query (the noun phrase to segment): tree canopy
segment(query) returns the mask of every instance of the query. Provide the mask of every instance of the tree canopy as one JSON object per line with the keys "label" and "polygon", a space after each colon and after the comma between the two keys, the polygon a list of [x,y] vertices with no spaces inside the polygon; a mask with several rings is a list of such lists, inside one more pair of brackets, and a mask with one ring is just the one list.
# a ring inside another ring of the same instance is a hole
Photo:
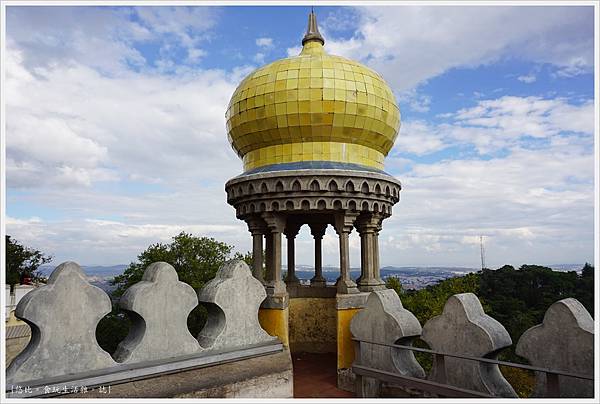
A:
{"label": "tree canopy", "polygon": [[24,278],[39,279],[38,269],[42,265],[51,261],[53,256],[47,255],[40,251],[23,245],[16,240],[12,239],[8,234],[5,238],[6,258],[6,280],[7,284],[13,285],[24,281]]}
{"label": "tree canopy", "polygon": [[137,256],[137,262],[131,262],[122,275],[116,276],[111,283],[117,287],[113,293],[115,297],[122,295],[127,288],[140,281],[147,266],[152,263],[162,261],[171,264],[178,274],[180,281],[187,283],[197,290],[201,289],[207,282],[213,278],[221,265],[230,258],[239,258],[251,262],[251,257],[249,253],[245,255],[238,253],[231,257],[233,247],[223,242],[218,241],[212,238],[194,236],[184,232],[182,232],[172,238],[172,243],[157,243],[150,246]]}

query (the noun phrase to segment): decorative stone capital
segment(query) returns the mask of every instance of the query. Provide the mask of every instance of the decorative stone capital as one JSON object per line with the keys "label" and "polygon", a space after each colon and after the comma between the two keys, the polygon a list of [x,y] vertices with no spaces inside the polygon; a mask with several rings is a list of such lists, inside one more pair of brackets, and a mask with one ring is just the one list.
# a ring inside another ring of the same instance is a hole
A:
{"label": "decorative stone capital", "polygon": [[328,224],[326,223],[309,223],[309,225],[313,238],[318,239],[322,239],[325,234]]}
{"label": "decorative stone capital", "polygon": [[351,233],[354,228],[354,224],[359,214],[357,213],[343,212],[345,213],[340,213],[335,215],[334,220],[334,229],[339,236],[342,233],[347,233],[347,234]]}
{"label": "decorative stone capital", "polygon": [[249,216],[244,219],[247,224],[249,232],[253,235],[261,235],[267,233],[267,227],[265,222],[258,214],[253,216]]}
{"label": "decorative stone capital", "polygon": [[262,218],[266,224],[268,231],[272,233],[281,233],[285,230],[286,220],[285,216],[280,214],[270,212],[262,213]]}
{"label": "decorative stone capital", "polygon": [[288,220],[285,227],[284,233],[288,239],[291,238],[295,238],[299,232],[300,228],[301,228],[302,224],[288,219]]}
{"label": "decorative stone capital", "polygon": [[361,214],[355,221],[355,226],[360,235],[372,233],[370,234],[378,233],[381,229],[382,224],[383,216],[377,214],[367,213],[365,214]]}

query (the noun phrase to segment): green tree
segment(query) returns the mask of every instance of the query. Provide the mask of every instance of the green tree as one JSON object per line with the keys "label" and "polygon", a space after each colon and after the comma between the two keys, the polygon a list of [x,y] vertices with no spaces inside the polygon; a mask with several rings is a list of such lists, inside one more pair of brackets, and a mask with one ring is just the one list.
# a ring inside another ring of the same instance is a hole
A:
{"label": "green tree", "polygon": [[[214,239],[205,237],[198,237],[182,232],[172,238],[172,243],[157,243],[150,246],[137,256],[137,262],[132,262],[121,275],[115,277],[111,283],[116,287],[112,294],[114,302],[131,286],[140,281],[146,268],[152,263],[161,261],[171,264],[178,274],[180,281],[187,283],[198,291],[215,276],[218,269],[229,259],[233,258],[242,259],[251,266],[252,258],[251,253],[242,254],[238,253],[232,256],[232,246]],[[129,320],[114,303],[112,312],[103,318],[99,324],[96,333],[97,338],[101,346],[109,352],[114,352],[119,342],[125,338],[130,326]],[[188,318],[188,328],[195,337],[205,325],[207,311],[203,306],[199,305],[190,314]]]}
{"label": "green tree", "polygon": [[6,258],[6,280],[7,284],[14,285],[21,282],[26,278],[39,279],[41,278],[37,272],[40,266],[46,263],[51,262],[52,256],[44,254],[43,252],[24,246],[7,234],[5,238]]}
{"label": "green tree", "polygon": [[405,293],[401,282],[399,278],[395,276],[390,276],[386,279],[385,283],[387,288],[395,290],[398,295],[398,296],[402,296]]}
{"label": "green tree", "polygon": [[587,262],[582,269],[581,275],[578,279],[576,289],[578,293],[578,299],[590,313],[593,317],[594,315],[594,267]]}

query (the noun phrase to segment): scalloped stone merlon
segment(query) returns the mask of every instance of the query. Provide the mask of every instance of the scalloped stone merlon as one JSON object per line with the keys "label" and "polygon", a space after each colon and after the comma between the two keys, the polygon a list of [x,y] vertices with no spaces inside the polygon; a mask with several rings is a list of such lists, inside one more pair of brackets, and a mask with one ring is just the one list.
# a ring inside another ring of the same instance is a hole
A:
{"label": "scalloped stone merlon", "polygon": [[129,288],[121,298],[119,302],[120,307],[127,312],[132,321],[132,326],[126,339],[120,343],[114,357],[120,362],[130,363],[167,358],[194,353],[201,350],[200,346],[187,327],[187,319],[191,311],[199,304],[196,293],[191,286],[179,280],[177,272],[170,264],[163,262],[155,262],[146,268],[142,280]]}
{"label": "scalloped stone merlon", "polygon": [[241,260],[230,260],[221,267],[213,280],[206,284],[199,294],[199,300],[204,303],[208,311],[208,317],[206,325],[200,333],[198,339],[200,346],[206,349],[226,349],[276,341],[275,337],[268,335],[259,324],[258,313],[261,303],[266,297],[265,289],[261,282],[254,278],[247,264]]}
{"label": "scalloped stone merlon", "polygon": [[112,367],[116,364],[109,354],[98,345],[95,335],[96,327],[101,318],[112,310],[109,296],[101,289],[90,284],[81,267],[76,262],[65,262],[58,266],[52,273],[46,285],[34,289],[21,299],[16,309],[16,316],[26,322],[32,328],[32,337],[27,347],[16,357],[7,370],[7,385]]}
{"label": "scalloped stone merlon", "polygon": [[[464,293],[451,296],[446,303],[442,314],[429,320],[423,327],[422,339],[434,350],[442,352],[495,359],[501,350],[511,345],[512,341],[506,329],[496,320],[485,313],[477,296],[472,293]],[[516,393],[495,364],[479,363],[469,360],[445,357],[445,369],[438,369],[435,361],[429,378],[437,381],[441,372],[445,372],[447,383],[454,386],[482,392],[497,397],[517,397]]]}
{"label": "scalloped stone merlon", "polygon": [[[546,312],[542,323],[530,328],[522,335],[517,344],[516,349],[517,354],[527,359],[532,365],[545,368],[561,370],[567,372],[594,376],[594,321],[590,314],[580,302],[573,298],[566,298],[551,305]],[[563,376],[559,376],[559,385],[560,397],[594,397],[594,381]],[[536,377],[536,386],[533,395],[537,397],[544,397],[546,393],[546,378],[544,374],[537,372]]]}

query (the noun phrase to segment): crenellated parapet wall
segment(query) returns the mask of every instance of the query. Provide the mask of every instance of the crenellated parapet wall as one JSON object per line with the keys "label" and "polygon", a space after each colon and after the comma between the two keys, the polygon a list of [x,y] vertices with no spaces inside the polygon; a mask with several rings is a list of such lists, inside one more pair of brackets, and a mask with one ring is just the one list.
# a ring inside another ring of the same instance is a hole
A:
{"label": "crenellated parapet wall", "polygon": [[[571,297],[554,303],[547,311],[542,324],[532,327],[523,334],[516,345],[516,353],[529,361],[531,365],[523,365],[497,361],[498,354],[513,344],[507,330],[497,321],[485,313],[477,296],[471,293],[457,294],[448,299],[441,315],[431,318],[422,328],[413,314],[404,308],[398,295],[392,290],[371,292],[366,308],[353,317],[351,331],[357,343],[357,354],[352,368],[357,373],[356,392],[359,397],[379,397],[383,386],[415,389],[443,396],[458,397],[517,397],[513,388],[500,371],[499,364],[536,371],[535,397],[594,397],[594,324],[591,316],[579,301]],[[433,354],[432,370],[427,375],[413,356],[414,350]],[[414,348],[412,344],[419,337],[429,345],[430,350]]]}
{"label": "crenellated parapet wall", "polygon": [[[24,387],[66,384],[107,382],[118,384],[137,378],[142,379],[163,373],[209,366],[235,360],[282,352],[283,346],[262,329],[258,321],[259,306],[266,296],[263,285],[253,277],[247,265],[240,259],[225,263],[214,278],[197,294],[192,287],[178,279],[177,273],[171,265],[163,262],[154,263],[147,267],[141,281],[130,287],[120,299],[119,306],[133,320],[128,336],[120,344],[112,356],[98,345],[95,334],[98,322],[111,311],[111,301],[105,291],[90,284],[81,267],[73,262],[66,262],[58,266],[51,275],[47,284],[28,293],[17,305],[16,315],[31,327],[32,339],[24,351],[16,357],[6,371],[6,389],[14,393],[15,386]],[[200,302],[208,307],[208,322],[197,337],[190,334],[186,323],[189,314]],[[291,395],[291,362],[286,374],[288,394]],[[44,391],[38,391],[29,395],[44,395]]]}

